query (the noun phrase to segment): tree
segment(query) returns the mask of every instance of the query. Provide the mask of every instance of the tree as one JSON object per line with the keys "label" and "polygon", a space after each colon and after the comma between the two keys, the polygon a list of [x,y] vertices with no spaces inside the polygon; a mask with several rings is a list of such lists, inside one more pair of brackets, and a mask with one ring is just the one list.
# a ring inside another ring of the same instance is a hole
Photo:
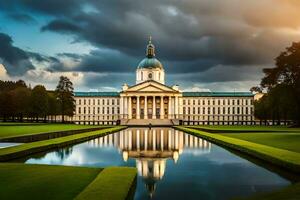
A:
{"label": "tree", "polygon": [[[296,121],[298,126],[300,125],[300,42],[294,43],[289,47],[286,48],[284,52],[280,53],[280,54],[276,59],[276,68],[267,68],[263,70],[265,76],[261,82],[261,88],[267,88],[268,92],[271,93],[270,98],[271,104],[279,106],[277,111],[273,109],[273,117],[278,114],[279,110],[284,110],[287,108],[283,108],[284,104],[288,106],[288,110],[293,110],[295,114],[290,116]],[[279,97],[282,97],[285,90],[289,98],[282,99],[281,101],[277,102]],[[288,103],[292,101],[292,104]]]}
{"label": "tree", "polygon": [[56,96],[53,92],[48,92],[48,106],[49,110],[48,111],[48,115],[51,116],[51,120],[53,119],[52,117],[55,116],[55,122],[56,120],[56,115],[58,115],[59,111],[59,103]]}
{"label": "tree", "polygon": [[65,76],[61,76],[58,84],[55,91],[56,93],[57,99],[59,103],[60,113],[62,117],[62,121],[64,122],[64,117],[65,115],[69,116],[73,116],[75,111],[75,106],[74,91],[72,82],[66,77]]}
{"label": "tree", "polygon": [[48,112],[48,95],[46,90],[44,86],[40,85],[38,85],[34,87],[32,91],[30,103],[31,109],[30,109],[32,116],[36,117],[38,120],[38,117],[44,117],[45,120]]}

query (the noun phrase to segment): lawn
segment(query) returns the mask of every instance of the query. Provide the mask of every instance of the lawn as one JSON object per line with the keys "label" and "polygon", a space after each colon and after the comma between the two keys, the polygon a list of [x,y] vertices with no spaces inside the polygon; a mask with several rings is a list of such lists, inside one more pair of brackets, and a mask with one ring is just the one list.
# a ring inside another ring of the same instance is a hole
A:
{"label": "lawn", "polygon": [[26,125],[28,124],[21,125],[19,124],[15,126],[9,125],[6,126],[2,125],[0,127],[0,138],[12,137],[24,135],[33,134],[62,131],[77,130],[91,128],[95,128],[98,126],[92,125],[85,125],[65,124],[53,124],[33,125]]}
{"label": "lawn", "polygon": [[231,133],[221,134],[221,135],[229,137],[235,138],[252,142],[265,145],[274,147],[300,153],[300,133],[286,133],[282,132],[284,133]]}
{"label": "lawn", "polygon": [[197,128],[208,131],[211,130],[216,131],[221,133],[222,131],[225,132],[296,132],[300,133],[300,128],[290,128],[287,126],[263,126],[251,125],[253,126],[245,125],[197,125],[195,126],[187,126],[185,127]]}
{"label": "lawn", "polygon": [[135,184],[136,172],[135,168],[121,167],[105,168],[104,170],[97,168],[75,167],[60,166],[40,165],[18,164],[12,164],[2,163],[0,166],[0,199],[53,199],[57,200],[80,199],[91,199],[114,200],[125,200],[130,193],[130,191]]}
{"label": "lawn", "polygon": [[73,199],[91,182],[95,179],[102,169],[93,168],[73,167],[57,166],[39,165],[17,164],[6,164],[0,163],[0,199],[63,199]]}

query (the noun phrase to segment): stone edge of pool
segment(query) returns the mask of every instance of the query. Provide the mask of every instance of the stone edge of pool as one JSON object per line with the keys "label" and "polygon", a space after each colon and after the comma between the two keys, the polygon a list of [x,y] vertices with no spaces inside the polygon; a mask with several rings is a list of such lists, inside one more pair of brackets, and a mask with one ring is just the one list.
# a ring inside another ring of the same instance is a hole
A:
{"label": "stone edge of pool", "polygon": [[0,149],[0,162],[7,161],[37,153],[50,150],[51,149],[58,148],[69,145],[82,142],[99,137],[105,135],[113,133],[128,128],[125,126],[117,126],[115,127],[102,129],[97,131],[87,132],[58,138],[28,143],[22,144],[23,145],[16,146]]}
{"label": "stone edge of pool", "polygon": [[286,150],[268,146],[247,141],[214,134],[201,131],[201,130],[194,129],[190,127],[189,128],[181,126],[174,126],[173,128],[202,138],[219,145],[227,147],[231,149],[236,150],[264,161],[272,164],[281,168],[289,170],[294,173],[300,174],[300,153],[293,152]]}

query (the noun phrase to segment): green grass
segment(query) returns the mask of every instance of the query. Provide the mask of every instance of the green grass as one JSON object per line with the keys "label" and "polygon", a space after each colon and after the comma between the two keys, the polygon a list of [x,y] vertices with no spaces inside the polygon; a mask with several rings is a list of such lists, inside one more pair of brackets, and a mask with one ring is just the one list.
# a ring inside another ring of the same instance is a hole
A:
{"label": "green grass", "polygon": [[230,134],[232,133],[228,133],[224,134],[221,134],[221,135],[229,137],[235,138],[252,142],[269,146],[287,150],[296,152],[300,153],[300,133],[236,133]]}
{"label": "green grass", "polygon": [[190,128],[178,126],[174,128],[176,128],[183,131],[203,138],[216,143],[230,148],[263,160],[296,173],[300,173],[300,153],[290,151],[283,149],[273,147],[248,141],[235,138],[226,136],[219,134],[214,134]]}
{"label": "green grass", "polygon": [[6,161],[36,153],[49,150],[50,149],[57,148],[75,143],[83,142],[84,141],[98,137],[102,135],[107,134],[118,131],[125,128],[124,126],[114,126],[116,127],[102,129],[97,131],[87,132],[79,134],[62,137],[53,139],[34,142],[22,144],[22,145],[10,147],[2,149],[0,149],[0,161]]}
{"label": "green grass", "polygon": [[135,186],[136,168],[120,167],[116,167],[106,168],[103,170],[99,168],[75,167],[63,166],[37,165],[25,164],[20,164],[0,163],[0,199],[45,199],[58,200],[81,199],[121,200],[125,200],[130,193],[130,190]]}
{"label": "green grass", "polygon": [[98,199],[105,200],[113,200],[126,199],[131,189],[135,183],[136,175],[137,173],[135,168],[123,167],[110,167],[112,168],[107,168],[103,170],[93,182],[81,193],[77,196],[76,200],[94,200]]}
{"label": "green grass", "polygon": [[231,131],[235,132],[239,131],[242,132],[251,131],[255,131],[280,132],[299,132],[300,134],[300,128],[290,128],[287,126],[270,126],[246,125],[197,125],[195,126],[187,126],[185,127],[195,128],[199,128],[208,130],[223,131]]}
{"label": "green grass", "polygon": [[26,125],[6,126],[0,126],[0,138],[12,137],[24,135],[33,134],[62,131],[75,130],[91,128],[95,128],[98,126],[90,125],[84,125],[66,124],[47,124],[43,125]]}
{"label": "green grass", "polygon": [[56,166],[40,165],[18,164],[6,164],[0,163],[0,199],[51,199],[56,200],[73,199],[91,182],[97,177],[101,169],[93,168],[74,167]]}

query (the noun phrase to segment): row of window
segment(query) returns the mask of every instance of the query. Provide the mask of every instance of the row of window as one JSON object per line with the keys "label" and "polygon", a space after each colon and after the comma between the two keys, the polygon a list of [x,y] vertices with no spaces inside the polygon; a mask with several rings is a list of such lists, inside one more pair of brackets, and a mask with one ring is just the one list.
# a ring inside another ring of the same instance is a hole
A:
{"label": "row of window", "polygon": [[218,105],[253,105],[253,100],[251,99],[196,99],[183,99],[183,105]]}
{"label": "row of window", "polygon": [[[110,107],[112,108],[108,107],[78,107],[78,114],[115,114],[119,114],[120,112],[120,111],[119,107]],[[105,113],[105,109],[106,109],[106,113]]]}
{"label": "row of window", "polygon": [[251,121],[253,120],[253,116],[184,116],[184,120],[193,121],[234,121]]}
{"label": "row of window", "polygon": [[108,98],[102,99],[94,99],[96,98],[91,99],[87,99],[83,98],[85,99],[77,99],[76,103],[78,104],[76,105],[101,105],[99,104],[104,105],[119,105],[119,99],[112,99]]}
{"label": "row of window", "polygon": [[183,107],[183,114],[189,114],[187,115],[194,114],[232,114],[244,114],[248,115],[253,114],[253,107],[244,107],[244,110],[243,107],[227,107],[229,108],[223,107],[202,107],[202,113],[201,111],[201,107],[196,108],[194,107],[190,108],[192,107],[185,108],[187,107]]}

